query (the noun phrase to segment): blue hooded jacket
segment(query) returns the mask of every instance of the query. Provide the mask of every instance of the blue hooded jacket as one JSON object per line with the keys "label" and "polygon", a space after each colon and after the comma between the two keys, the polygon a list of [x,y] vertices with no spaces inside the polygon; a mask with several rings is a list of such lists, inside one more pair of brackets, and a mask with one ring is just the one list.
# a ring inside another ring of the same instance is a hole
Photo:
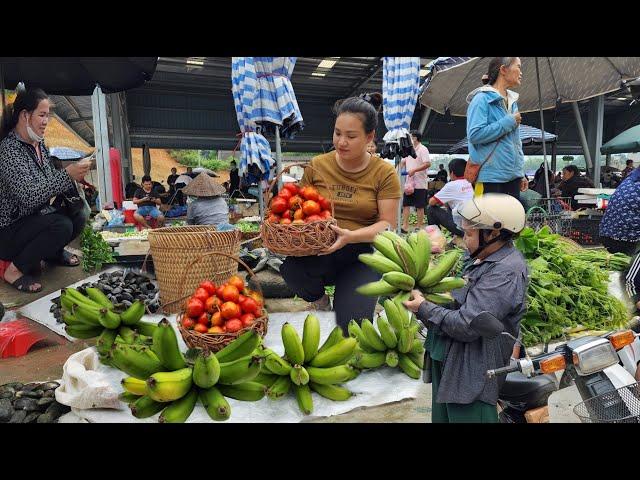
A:
{"label": "blue hooded jacket", "polygon": [[[468,106],[467,113],[467,132],[469,156],[473,163],[484,163],[495,147],[495,151],[487,163],[482,166],[478,176],[478,182],[499,183],[505,183],[524,176],[524,155],[520,138],[518,125],[512,115],[518,111],[517,100],[519,96],[516,92],[508,91],[508,98],[509,114],[505,109],[503,98],[497,90],[490,86],[483,86],[471,92],[467,97]],[[499,144],[494,143],[500,139]]]}

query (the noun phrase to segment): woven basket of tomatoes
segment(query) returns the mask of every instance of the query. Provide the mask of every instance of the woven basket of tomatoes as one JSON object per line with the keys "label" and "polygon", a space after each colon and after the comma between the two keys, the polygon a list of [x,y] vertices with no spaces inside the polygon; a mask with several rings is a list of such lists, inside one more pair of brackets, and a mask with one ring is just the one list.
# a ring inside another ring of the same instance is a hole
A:
{"label": "woven basket of tomatoes", "polygon": [[[215,352],[220,350],[233,341],[240,335],[249,330],[254,330],[262,337],[266,336],[268,324],[268,316],[264,306],[263,296],[261,291],[249,289],[244,280],[238,275],[233,275],[225,283],[217,284],[209,280],[202,281],[192,295],[186,298],[183,309],[178,316],[178,328],[187,346],[191,348],[200,348]],[[249,275],[254,276],[254,272],[243,262],[237,258],[229,256],[245,267]]]}
{"label": "woven basket of tomatoes", "polygon": [[[319,254],[332,245],[336,241],[337,235],[330,225],[337,225],[334,215],[334,208],[333,201],[323,197],[314,186],[303,186],[293,183],[285,183],[279,193],[269,201],[265,199],[269,206],[265,214],[265,220],[262,224],[260,232],[264,247],[275,253],[290,256],[310,256]],[[307,163],[298,165],[291,165],[283,169],[280,176],[294,166],[301,166],[312,168]],[[268,197],[278,177],[276,177],[267,191]]]}

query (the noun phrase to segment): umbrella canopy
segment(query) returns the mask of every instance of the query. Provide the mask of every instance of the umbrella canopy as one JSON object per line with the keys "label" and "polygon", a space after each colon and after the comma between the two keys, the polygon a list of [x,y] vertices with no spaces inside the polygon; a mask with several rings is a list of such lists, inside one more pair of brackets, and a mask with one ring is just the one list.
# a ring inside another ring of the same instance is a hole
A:
{"label": "umbrella canopy", "polygon": [[232,92],[238,121],[242,136],[240,144],[241,153],[238,168],[240,176],[244,176],[251,164],[256,164],[267,179],[269,177],[270,169],[274,162],[271,155],[271,150],[268,140],[258,131],[257,118],[257,112],[255,107],[257,94],[257,84],[256,71],[253,57],[232,57]]}
{"label": "umbrella canopy", "polygon": [[294,138],[295,134],[304,128],[303,120],[290,79],[294,69],[297,57],[253,57],[257,82],[257,95],[253,115],[256,122],[268,133],[275,133],[275,128],[280,127],[280,136],[287,139]]}
{"label": "umbrella canopy", "polygon": [[602,154],[610,154],[627,153],[640,152],[640,125],[637,125],[621,133],[602,146],[600,150]]}
{"label": "umbrella canopy", "polygon": [[[618,90],[622,87],[622,83],[640,77],[640,57],[538,57],[539,66],[542,109],[555,108],[557,100],[564,103],[580,101]],[[466,116],[467,104],[466,97],[474,89],[482,86],[481,77],[486,73],[492,57],[453,57],[435,62],[423,86],[420,102],[443,115],[447,109],[452,115]],[[538,88],[536,78],[535,57],[520,57],[522,64],[522,84],[515,91],[519,92],[518,106],[521,113],[539,110]]]}
{"label": "umbrella canopy", "polygon": [[150,177],[151,167],[151,163],[150,150],[147,144],[143,145],[143,169],[144,175],[149,175]]}
{"label": "umbrella canopy", "polygon": [[[542,131],[537,128],[525,125],[520,125],[519,130],[519,135],[523,146],[534,144],[538,144],[542,142]],[[468,153],[468,140],[466,137],[458,142],[448,150],[448,153]],[[546,142],[551,143],[557,141],[557,136],[548,132],[544,132]]]}
{"label": "umbrella canopy", "polygon": [[383,113],[385,124],[388,130],[384,137],[385,145],[380,155],[385,158],[393,158],[397,155],[404,157],[411,155],[415,158],[415,151],[412,144],[409,132],[410,124],[415,109],[419,85],[420,57],[383,57]]}
{"label": "umbrella canopy", "polygon": [[104,93],[113,93],[139,87],[152,78],[156,68],[157,57],[0,57],[0,69],[4,78],[5,88],[14,89],[18,82],[22,81],[29,87],[40,87],[49,94],[83,96],[92,94],[97,83]]}

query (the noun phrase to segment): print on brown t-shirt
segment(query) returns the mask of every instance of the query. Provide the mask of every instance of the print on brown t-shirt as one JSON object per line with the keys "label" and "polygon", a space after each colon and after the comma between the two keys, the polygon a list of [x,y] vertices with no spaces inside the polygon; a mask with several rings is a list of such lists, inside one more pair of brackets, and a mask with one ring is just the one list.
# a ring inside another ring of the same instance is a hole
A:
{"label": "print on brown t-shirt", "polygon": [[363,171],[355,173],[346,172],[337,164],[335,151],[312,158],[311,164],[313,169],[306,169],[301,184],[310,184],[317,188],[322,195],[331,200],[330,189],[335,203],[335,217],[340,227],[353,230],[371,225],[379,221],[378,200],[401,198],[401,191],[399,179],[393,167],[379,157],[372,156],[369,165]]}

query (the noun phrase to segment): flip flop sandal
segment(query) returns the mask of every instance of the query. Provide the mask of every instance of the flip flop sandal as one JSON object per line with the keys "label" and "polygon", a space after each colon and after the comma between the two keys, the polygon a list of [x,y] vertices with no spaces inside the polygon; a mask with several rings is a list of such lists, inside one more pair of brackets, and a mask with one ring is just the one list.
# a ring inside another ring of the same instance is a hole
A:
{"label": "flip flop sandal", "polygon": [[[80,265],[80,260],[78,256],[64,249],[62,255],[60,258],[53,262],[57,265],[62,266],[72,267],[76,267]],[[72,263],[72,258],[75,257],[78,263]]]}
{"label": "flip flop sandal", "polygon": [[19,291],[27,293],[39,293],[42,289],[42,285],[37,289],[33,289],[29,288],[32,284],[39,283],[32,276],[28,275],[23,275],[12,283],[6,282],[8,283]]}

